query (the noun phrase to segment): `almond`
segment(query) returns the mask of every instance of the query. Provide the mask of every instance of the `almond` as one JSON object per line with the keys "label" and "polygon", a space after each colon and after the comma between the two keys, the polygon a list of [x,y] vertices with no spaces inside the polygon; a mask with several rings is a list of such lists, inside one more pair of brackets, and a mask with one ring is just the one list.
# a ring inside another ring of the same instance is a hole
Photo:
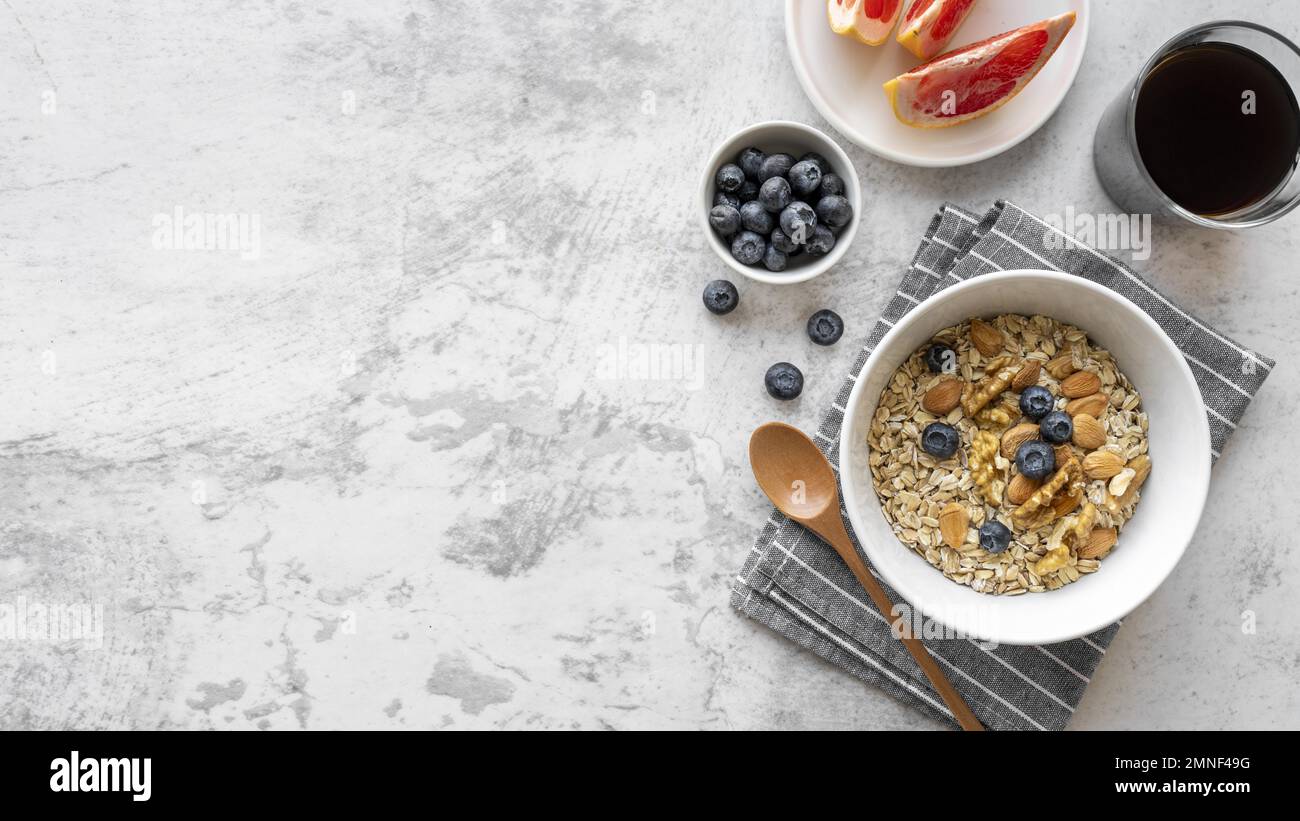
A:
{"label": "almond", "polygon": [[1107,439],[1106,431],[1099,421],[1091,415],[1081,413],[1073,417],[1073,440],[1074,444],[1086,450],[1093,450],[1100,447],[1106,443]]}
{"label": "almond", "polygon": [[1089,534],[1087,538],[1079,547],[1077,553],[1078,558],[1085,559],[1100,559],[1109,553],[1116,543],[1117,539],[1117,530],[1113,528],[1095,528]]}
{"label": "almond", "polygon": [[1072,417],[1082,414],[1086,414],[1095,418],[1099,419],[1109,404],[1109,397],[1103,393],[1096,393],[1073,399],[1065,405],[1065,412]]}
{"label": "almond", "polygon": [[945,415],[958,405],[963,391],[963,383],[956,379],[943,379],[932,386],[925,394],[922,399],[921,404],[926,411],[936,415]]}
{"label": "almond", "polygon": [[1062,380],[1074,372],[1076,369],[1073,363],[1073,357],[1069,354],[1064,354],[1054,358],[1047,363],[1045,368],[1052,377],[1058,380]]}
{"label": "almond", "polygon": [[1069,399],[1083,397],[1099,392],[1101,385],[1100,377],[1092,371],[1077,371],[1060,382],[1060,393]]}
{"label": "almond", "polygon": [[1125,463],[1122,457],[1111,451],[1098,450],[1086,455],[1082,462],[1083,470],[1086,476],[1091,479],[1108,479],[1118,474],[1125,469]]}
{"label": "almond", "polygon": [[1065,443],[1052,446],[1053,448],[1055,461],[1058,468],[1065,465],[1073,456],[1073,451],[1069,444]]}
{"label": "almond", "polygon": [[1057,518],[1064,516],[1074,511],[1082,502],[1084,497],[1082,492],[1073,495],[1063,494],[1057,495],[1050,501]]}
{"label": "almond", "polygon": [[1039,433],[1039,426],[1031,423],[1022,423],[1010,428],[1002,435],[1000,451],[1005,458],[1010,459],[1014,457],[1019,446],[1025,442],[1038,437]]}
{"label": "almond", "polygon": [[1033,359],[1027,359],[1012,380],[1011,386],[1014,391],[1021,392],[1027,388],[1037,383],[1041,370],[1042,364],[1039,360]]}
{"label": "almond", "polygon": [[1002,332],[996,328],[978,319],[972,319],[970,325],[970,337],[973,344],[982,355],[992,357],[1003,351],[1005,344],[1005,338]]}
{"label": "almond", "polygon": [[1040,481],[1032,480],[1017,472],[1012,478],[1007,487],[1006,494],[1007,501],[1016,505],[1022,504],[1030,498],[1040,485]]}
{"label": "almond", "polygon": [[1127,468],[1134,470],[1134,475],[1118,501],[1121,507],[1130,503],[1133,497],[1148,477],[1151,467],[1151,461],[1148,455],[1142,454],[1129,461]]}
{"label": "almond", "polygon": [[938,518],[941,535],[945,543],[954,549],[958,549],[966,540],[969,518],[968,510],[961,503],[953,501],[947,504],[942,510]]}

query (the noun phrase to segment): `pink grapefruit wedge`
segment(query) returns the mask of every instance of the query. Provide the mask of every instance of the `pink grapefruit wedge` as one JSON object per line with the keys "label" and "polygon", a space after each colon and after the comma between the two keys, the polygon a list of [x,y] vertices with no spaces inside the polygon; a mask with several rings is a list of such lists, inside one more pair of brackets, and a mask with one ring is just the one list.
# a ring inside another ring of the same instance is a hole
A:
{"label": "pink grapefruit wedge", "polygon": [[922,60],[927,60],[941,52],[975,5],[975,0],[915,0],[904,15],[896,38],[898,42]]}
{"label": "pink grapefruit wedge", "polygon": [[832,30],[837,34],[853,37],[863,43],[874,46],[879,45],[888,39],[900,14],[903,0],[827,0],[827,13]]}
{"label": "pink grapefruit wedge", "polygon": [[885,83],[884,88],[897,119],[907,125],[920,128],[949,127],[981,117],[1004,105],[1024,88],[1050,58],[1075,22],[1075,12],[1068,12],[984,40],[941,55]]}

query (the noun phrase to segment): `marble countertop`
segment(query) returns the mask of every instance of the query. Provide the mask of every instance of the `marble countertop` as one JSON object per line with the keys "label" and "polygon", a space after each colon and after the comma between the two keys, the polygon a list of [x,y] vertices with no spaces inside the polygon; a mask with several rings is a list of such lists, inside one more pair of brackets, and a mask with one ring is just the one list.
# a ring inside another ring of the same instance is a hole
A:
{"label": "marble countertop", "polygon": [[[0,604],[102,615],[101,630],[69,642],[15,636],[0,655],[0,728],[931,728],[937,725],[729,609],[727,590],[767,509],[748,472],[747,433],[770,418],[812,428],[942,200],[983,208],[1000,197],[1041,212],[1113,210],[1092,173],[1091,130],[1117,88],[1167,35],[1203,19],[1240,16],[1298,34],[1290,2],[1095,3],[1089,49],[1074,88],[1052,120],[1015,150],[971,167],[928,171],[886,163],[844,141],[865,187],[865,222],[846,258],[826,276],[797,287],[741,286],[742,308],[719,320],[700,307],[702,284],[728,272],[705,246],[692,205],[700,164],[717,141],[753,120],[788,117],[830,130],[803,95],[788,64],[777,0],[671,4],[562,2],[506,14],[497,3],[427,2],[76,5],[9,0],[4,4],[0,193],[0,397]],[[1298,216],[1244,234],[1162,229],[1141,269],[1172,298],[1278,364],[1217,466],[1200,532],[1169,581],[1125,623],[1074,718],[1072,728],[1300,728],[1295,600],[1300,592],[1295,434],[1269,426],[1294,417],[1300,386],[1294,363]],[[632,345],[672,345],[696,368],[679,379],[637,380],[610,364]],[[779,405],[761,387],[765,367],[784,358],[803,365],[808,383],[801,400]],[[846,342],[818,350],[801,331],[807,315],[826,306],[846,318]]]}

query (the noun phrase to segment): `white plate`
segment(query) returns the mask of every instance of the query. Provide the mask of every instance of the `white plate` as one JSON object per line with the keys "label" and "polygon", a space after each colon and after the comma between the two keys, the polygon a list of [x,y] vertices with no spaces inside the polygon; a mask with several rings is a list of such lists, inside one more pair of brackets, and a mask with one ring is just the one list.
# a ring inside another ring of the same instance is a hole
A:
{"label": "white plate", "polygon": [[881,85],[922,62],[895,41],[896,30],[883,45],[872,47],[834,33],[829,27],[825,0],[786,0],[786,40],[796,75],[815,107],[840,132],[864,148],[888,160],[917,166],[950,167],[981,161],[1013,147],[1038,129],[1055,111],[1072,84],[1083,59],[1090,21],[1089,0],[980,0],[946,47],[946,51],[1071,10],[1076,11],[1076,22],[1051,59],[1015,98],[994,112],[966,124],[940,129],[918,129],[901,124],[895,117]]}

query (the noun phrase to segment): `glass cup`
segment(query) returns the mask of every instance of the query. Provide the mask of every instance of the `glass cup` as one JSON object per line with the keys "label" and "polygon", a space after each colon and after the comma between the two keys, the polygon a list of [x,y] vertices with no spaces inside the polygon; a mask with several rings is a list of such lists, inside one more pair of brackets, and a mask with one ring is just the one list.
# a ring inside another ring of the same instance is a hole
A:
{"label": "glass cup", "polygon": [[1178,204],[1161,190],[1154,181],[1139,152],[1136,128],[1136,112],[1140,91],[1153,70],[1174,50],[1197,44],[1227,44],[1251,51],[1271,63],[1289,86],[1293,95],[1300,99],[1300,49],[1283,35],[1263,26],[1243,21],[1216,21],[1192,27],[1167,41],[1145,64],[1134,79],[1105,110],[1094,135],[1094,163],[1097,174],[1108,195],[1126,213],[1143,214],[1183,220],[1204,227],[1230,229],[1258,226],[1279,218],[1300,204],[1300,174],[1295,174],[1296,164],[1271,193],[1240,209],[1224,214],[1208,215],[1195,213]]}

